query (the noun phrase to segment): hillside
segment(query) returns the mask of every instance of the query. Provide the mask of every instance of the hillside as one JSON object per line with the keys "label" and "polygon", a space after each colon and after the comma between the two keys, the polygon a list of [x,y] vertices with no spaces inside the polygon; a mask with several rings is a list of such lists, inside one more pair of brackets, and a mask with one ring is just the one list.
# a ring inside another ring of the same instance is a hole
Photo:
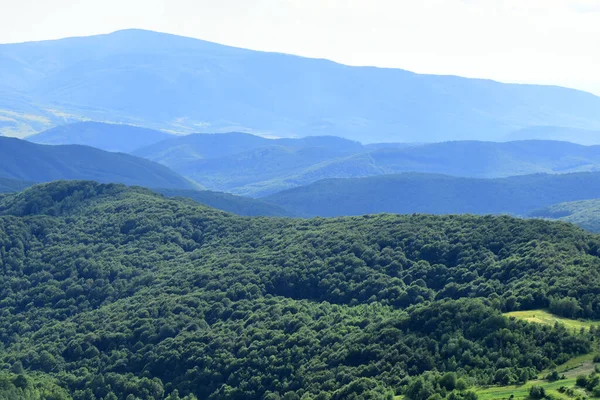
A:
{"label": "hillside", "polygon": [[296,215],[277,206],[255,199],[225,193],[202,190],[187,190],[165,189],[154,189],[153,191],[170,198],[189,199],[207,206],[220,210],[243,216],[291,217]]}
{"label": "hillside", "polygon": [[[12,370],[3,389],[16,390],[36,380],[55,392],[54,399],[196,399],[389,399],[397,393],[415,400],[432,398],[472,399],[471,385],[523,383],[551,366],[590,352],[597,340],[593,331],[575,335],[566,329],[505,318],[501,312],[553,307],[569,318],[600,318],[600,305],[595,296],[600,282],[600,238],[568,224],[506,217],[391,215],[315,220],[238,217],[201,206],[170,200],[140,188],[82,182],[59,182],[35,187],[0,200],[0,283],[3,290],[0,361]],[[68,394],[52,388],[56,381]]]}
{"label": "hillside", "polygon": [[539,218],[545,218],[559,220],[572,223],[592,232],[600,233],[600,199],[592,199],[590,200],[585,200],[555,204],[542,209],[533,211],[529,216]]}
{"label": "hillside", "polygon": [[320,135],[335,135],[365,142],[431,142],[456,139],[501,140],[513,131],[534,126],[548,126],[600,130],[600,98],[589,93],[552,86],[505,84],[492,81],[446,76],[422,75],[399,69],[345,66],[330,61],[234,48],[194,39],[140,30],[127,30],[104,35],[39,42],[0,45],[0,94],[1,134],[22,137],[69,121],[90,120],[133,124],[166,131],[186,133],[243,131],[281,137]]}
{"label": "hillside", "polygon": [[31,142],[40,144],[57,145],[68,145],[72,144],[85,145],[108,151],[129,153],[135,150],[169,138],[174,136],[163,132],[127,125],[101,123],[97,122],[81,122],[58,126],[35,135],[29,136],[26,139]]}
{"label": "hillside", "polygon": [[504,213],[524,216],[537,209],[561,202],[596,198],[600,197],[600,173],[580,173],[557,175],[538,174],[497,179],[460,178],[442,175],[408,173],[404,174],[352,179],[332,179],[319,181],[310,185],[284,191],[263,198],[267,201],[299,214],[323,217],[377,213],[397,213],[404,214],[419,213],[442,214],[500,214]]}
{"label": "hillside", "polygon": [[533,140],[501,143],[472,141],[458,141],[429,144],[384,143],[365,146],[358,143],[334,137],[316,137],[300,139],[269,139],[241,133],[214,135],[199,134],[173,138],[138,150],[132,154],[159,162],[212,190],[223,191],[255,197],[259,197],[329,178],[355,178],[407,172],[436,173],[467,177],[493,178],[540,173],[560,173],[600,171],[600,146],[584,146],[566,142]]}
{"label": "hillside", "polygon": [[56,146],[40,145],[17,139],[0,137],[0,177],[16,180],[39,182],[46,182],[58,180],[93,180],[101,182],[112,182],[151,187],[193,189],[196,185],[164,166],[144,159],[121,153],[112,153],[90,147],[74,145],[66,146]]}
{"label": "hillside", "polygon": [[33,183],[25,181],[9,179],[0,177],[0,193],[19,192],[33,185]]}

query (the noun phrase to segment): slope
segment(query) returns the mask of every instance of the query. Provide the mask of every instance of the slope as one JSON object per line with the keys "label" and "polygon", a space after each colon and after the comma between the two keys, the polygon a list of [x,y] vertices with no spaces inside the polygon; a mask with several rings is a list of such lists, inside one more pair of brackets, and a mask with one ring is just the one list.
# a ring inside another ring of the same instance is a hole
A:
{"label": "slope", "polygon": [[81,122],[70,124],[62,125],[28,137],[26,139],[31,142],[40,144],[59,145],[68,145],[72,144],[85,145],[108,151],[129,153],[137,149],[172,137],[172,135],[159,131],[126,125],[112,124],[93,122]]}
{"label": "slope", "polygon": [[[26,117],[33,114],[52,126],[64,117],[143,125],[151,128],[185,133],[241,131],[262,133],[282,137],[331,134],[365,142],[413,141],[428,142],[456,139],[499,140],[514,130],[534,126],[555,126],[600,130],[600,98],[588,93],[558,87],[508,84],[449,76],[421,75],[398,69],[344,66],[330,61],[234,48],[198,40],[142,30],[125,30],[106,35],[0,46],[0,87],[6,95],[0,114],[13,112],[9,126],[1,129],[4,134],[21,135],[37,128]],[[15,110],[10,106],[13,102],[22,106]]]}
{"label": "slope", "polygon": [[114,182],[151,187],[178,188],[190,189],[196,187],[191,182],[162,165],[140,158],[120,153],[111,153],[90,147],[74,145],[68,146],[54,146],[40,145],[17,139],[0,137],[0,177],[12,179],[39,182],[80,179],[93,180],[101,182]]}
{"label": "slope", "polygon": [[4,193],[19,192],[33,185],[33,183],[25,181],[9,179],[0,177],[0,193]]}
{"label": "slope", "polygon": [[503,217],[448,216],[377,216],[314,220],[241,217],[168,199],[139,188],[83,182],[62,182],[40,185],[0,200],[0,283],[4,289],[0,309],[4,320],[0,327],[0,361],[14,370],[49,376],[47,382],[56,381],[77,400],[93,398],[187,399],[288,399],[309,398],[339,400],[351,398],[388,399],[395,394],[403,394],[409,399],[427,399],[436,393],[443,398],[471,398],[467,386],[523,382],[552,365],[591,351],[593,334],[573,335],[562,327],[543,326],[505,318],[501,312],[547,307],[551,301],[575,301],[576,317],[599,318],[600,304],[595,297],[600,280],[599,238],[568,224]]}
{"label": "slope", "polygon": [[592,232],[600,233],[600,199],[585,200],[555,204],[542,209],[533,211],[529,215],[530,217],[554,219],[572,223]]}
{"label": "slope", "polygon": [[386,212],[391,213],[422,213],[445,214],[451,213],[490,214],[506,213],[520,215],[526,215],[534,210],[560,202],[600,197],[600,173],[579,173],[559,175],[538,174],[497,179],[460,178],[441,175],[408,173],[404,174],[364,178],[323,180],[309,185],[281,192],[264,198],[267,201],[299,214],[325,217],[330,216],[355,215]]}
{"label": "slope", "polygon": [[189,199],[213,208],[242,216],[290,217],[297,216],[277,206],[255,199],[220,192],[192,190],[160,189],[154,189],[154,191],[170,198]]}

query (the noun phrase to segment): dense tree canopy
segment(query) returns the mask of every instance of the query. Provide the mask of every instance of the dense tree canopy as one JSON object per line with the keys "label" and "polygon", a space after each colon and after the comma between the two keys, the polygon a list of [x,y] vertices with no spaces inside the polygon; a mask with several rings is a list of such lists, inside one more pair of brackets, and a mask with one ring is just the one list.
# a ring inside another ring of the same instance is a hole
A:
{"label": "dense tree canopy", "polygon": [[563,328],[534,325],[502,316],[501,312],[547,306],[572,317],[600,317],[600,239],[568,224],[506,217],[383,215],[333,219],[245,218],[156,195],[146,190],[83,182],[62,182],[38,186],[0,199],[0,342],[0,363],[12,381],[33,374],[68,391],[74,399],[244,399],[386,399],[399,392],[414,400],[426,399],[435,394],[443,398],[472,398],[469,387],[476,384],[508,384],[530,379],[544,369],[590,350],[590,335],[574,335]]}

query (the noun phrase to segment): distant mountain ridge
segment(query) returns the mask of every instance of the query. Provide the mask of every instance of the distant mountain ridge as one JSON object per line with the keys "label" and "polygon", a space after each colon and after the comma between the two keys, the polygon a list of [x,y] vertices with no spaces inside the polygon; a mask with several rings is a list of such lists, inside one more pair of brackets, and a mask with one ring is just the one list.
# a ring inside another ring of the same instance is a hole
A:
{"label": "distant mountain ridge", "polygon": [[374,145],[365,145],[337,137],[313,137],[302,139],[269,139],[242,133],[224,134],[199,134],[176,137],[136,150],[133,154],[161,163],[211,190],[224,191],[255,197],[260,197],[329,178],[353,178],[412,172],[442,174],[465,177],[492,178],[539,173],[563,173],[600,171],[600,146],[584,146],[566,142],[546,141],[487,142],[475,141],[460,141],[426,144],[385,143]]}
{"label": "distant mountain ridge", "polygon": [[46,182],[58,180],[92,180],[100,182],[117,183],[150,187],[192,189],[198,186],[164,166],[145,159],[121,153],[112,153],[86,146],[74,145],[57,146],[41,145],[14,138],[0,137],[0,178],[36,182]]}
{"label": "distant mountain ridge", "polygon": [[160,141],[165,140],[173,136],[163,132],[144,128],[121,124],[111,124],[90,121],[70,124],[62,125],[25,138],[32,143],[55,145],[74,144],[91,146],[100,149],[113,152],[122,152],[129,153],[141,147],[147,146]]}
{"label": "distant mountain ridge", "polygon": [[540,174],[493,179],[461,178],[442,175],[410,173],[363,178],[347,179],[327,179],[305,186],[280,192],[262,199],[300,215],[328,217],[384,213],[410,214],[415,213],[438,214],[508,214],[525,216],[538,209],[557,203],[578,200],[600,198],[600,172],[552,175]]}
{"label": "distant mountain ridge", "polygon": [[243,131],[282,137],[322,135],[336,135],[366,143],[381,142],[434,142],[452,139],[502,140],[513,131],[539,126],[600,130],[600,98],[589,93],[551,86],[504,84],[492,81],[446,76],[422,75],[403,70],[368,67],[351,67],[329,61],[240,49],[194,39],[141,30],[125,30],[110,34],[50,41],[0,45],[0,99],[0,133],[22,137],[69,121],[94,120],[141,125],[170,132],[182,133]]}

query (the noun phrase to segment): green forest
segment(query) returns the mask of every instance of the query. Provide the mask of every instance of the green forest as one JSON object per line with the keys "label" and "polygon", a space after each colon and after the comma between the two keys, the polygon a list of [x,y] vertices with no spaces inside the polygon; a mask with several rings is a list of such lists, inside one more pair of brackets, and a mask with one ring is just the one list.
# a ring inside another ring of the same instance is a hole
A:
{"label": "green forest", "polygon": [[545,308],[562,317],[600,319],[600,238],[568,223],[486,216],[377,215],[324,219],[241,217],[182,200],[165,198],[146,189],[88,182],[54,182],[0,197],[0,398],[102,400],[169,399],[293,400],[390,399],[399,394],[410,400],[476,399],[476,386],[525,382],[576,356],[593,352],[599,339],[597,328],[576,333],[562,326],[535,324],[502,315],[506,312]]}

